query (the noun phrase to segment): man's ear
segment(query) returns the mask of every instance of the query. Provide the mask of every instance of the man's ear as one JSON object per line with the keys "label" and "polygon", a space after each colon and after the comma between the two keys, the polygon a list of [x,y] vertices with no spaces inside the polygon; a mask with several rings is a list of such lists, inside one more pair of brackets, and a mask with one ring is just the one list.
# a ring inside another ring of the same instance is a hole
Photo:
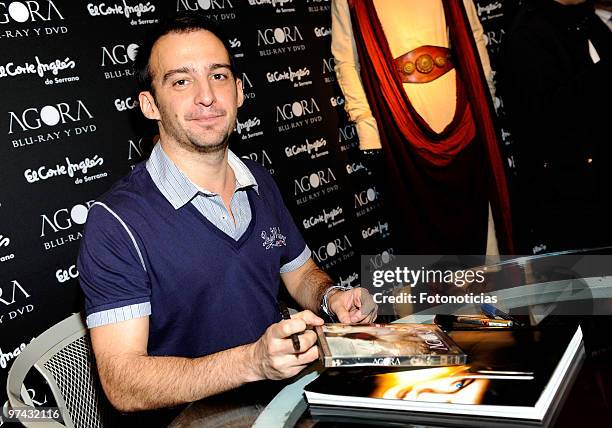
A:
{"label": "man's ear", "polygon": [[241,107],[243,104],[244,100],[243,83],[241,79],[237,78],[236,79],[237,100],[237,107]]}
{"label": "man's ear", "polygon": [[140,108],[143,114],[147,119],[156,120],[160,120],[160,115],[153,96],[149,91],[143,91],[138,94]]}

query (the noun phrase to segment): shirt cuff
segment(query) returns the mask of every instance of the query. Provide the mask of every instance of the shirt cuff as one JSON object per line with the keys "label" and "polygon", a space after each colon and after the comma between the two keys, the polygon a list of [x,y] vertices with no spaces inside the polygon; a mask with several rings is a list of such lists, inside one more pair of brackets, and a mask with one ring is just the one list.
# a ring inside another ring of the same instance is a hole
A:
{"label": "shirt cuff", "polygon": [[120,322],[151,315],[151,306],[150,302],[145,302],[141,303],[130,305],[97,312],[91,314],[86,317],[86,323],[88,328],[92,328],[114,323]]}
{"label": "shirt cuff", "polygon": [[382,147],[376,121],[374,117],[363,119],[356,122],[356,130],[358,135],[359,141],[359,145],[361,150],[375,149],[379,149]]}
{"label": "shirt cuff", "polygon": [[311,251],[306,244],[304,249],[300,255],[291,261],[287,263],[280,268],[280,274],[285,273],[293,271],[297,269],[303,265],[311,256]]}

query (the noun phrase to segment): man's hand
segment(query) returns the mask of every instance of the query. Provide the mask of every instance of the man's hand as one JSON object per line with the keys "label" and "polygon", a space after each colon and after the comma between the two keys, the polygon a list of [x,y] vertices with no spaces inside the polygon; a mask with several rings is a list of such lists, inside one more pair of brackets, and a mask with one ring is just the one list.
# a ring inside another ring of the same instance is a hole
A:
{"label": "man's hand", "polygon": [[341,323],[369,323],[374,322],[377,316],[377,311],[378,307],[375,303],[372,297],[367,290],[361,287],[357,287],[346,291],[332,291],[328,298],[329,308],[336,316]]}
{"label": "man's hand", "polygon": [[[291,320],[283,320],[270,326],[259,340],[254,343],[253,354],[253,361],[256,366],[256,371],[259,379],[285,379],[296,375],[308,364],[318,358],[318,349],[316,345],[316,333],[311,330],[306,330],[308,326],[323,325],[323,320],[310,311],[306,310],[292,316]],[[290,336],[295,333],[299,333],[300,351],[296,352],[293,347],[292,341]]]}

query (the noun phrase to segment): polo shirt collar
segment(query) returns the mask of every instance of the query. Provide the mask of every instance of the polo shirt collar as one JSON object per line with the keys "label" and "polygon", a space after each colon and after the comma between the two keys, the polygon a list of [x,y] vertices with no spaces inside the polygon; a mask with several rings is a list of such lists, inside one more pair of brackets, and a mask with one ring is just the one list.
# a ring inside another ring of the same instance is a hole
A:
{"label": "polo shirt collar", "polygon": [[[193,183],[174,163],[166,154],[159,143],[154,146],[150,156],[146,163],[146,168],[155,184],[160,191],[175,209],[182,207],[193,199],[196,195],[201,194],[208,196],[215,196],[216,194],[200,187]],[[258,184],[251,172],[241,159],[228,149],[228,162],[234,173],[236,180],[235,191],[251,187],[258,193]]]}

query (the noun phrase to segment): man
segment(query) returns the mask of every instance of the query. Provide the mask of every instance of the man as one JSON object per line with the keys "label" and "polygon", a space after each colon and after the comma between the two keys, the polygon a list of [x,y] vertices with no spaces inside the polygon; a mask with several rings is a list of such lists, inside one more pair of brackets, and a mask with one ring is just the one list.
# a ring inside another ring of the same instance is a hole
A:
{"label": "man", "polygon": [[[182,14],[161,25],[156,33],[140,47],[135,63],[141,91],[138,98],[144,116],[158,122],[160,139],[147,162],[140,164],[91,207],[78,262],[81,283],[86,299],[86,314],[101,381],[108,398],[117,409],[127,411],[159,408],[197,400],[260,379],[290,378],[318,357],[315,333],[306,328],[324,322],[316,315],[322,304],[342,322],[372,322],[376,316],[376,306],[366,290],[338,288],[326,274],[317,268],[269,173],[255,163],[241,160],[228,149],[228,139],[235,126],[237,109],[243,102],[242,82],[238,78],[225,41],[208,21],[194,14]],[[279,284],[279,275],[292,297],[307,310],[281,322],[276,302]],[[294,350],[290,335],[299,335],[299,351]]]}
{"label": "man", "polygon": [[500,156],[497,137],[488,106],[489,97],[482,74],[482,68],[490,78],[491,73],[481,25],[472,1],[373,0],[333,0],[332,5],[332,49],[338,81],[346,99],[345,108],[351,120],[355,122],[361,149],[370,153],[382,152],[384,176],[387,180],[389,213],[393,223],[396,250],[409,254],[498,254],[498,248],[507,255],[513,252],[510,213],[504,167]]}
{"label": "man", "polygon": [[612,180],[609,164],[611,156],[609,130],[612,64],[612,34],[594,12],[592,2],[581,0],[533,0],[523,3],[506,35],[502,85],[507,108],[516,142],[517,180],[520,222],[519,232],[522,236],[522,249],[525,253],[550,252],[612,245],[612,228],[609,221],[610,203],[609,191]]}

